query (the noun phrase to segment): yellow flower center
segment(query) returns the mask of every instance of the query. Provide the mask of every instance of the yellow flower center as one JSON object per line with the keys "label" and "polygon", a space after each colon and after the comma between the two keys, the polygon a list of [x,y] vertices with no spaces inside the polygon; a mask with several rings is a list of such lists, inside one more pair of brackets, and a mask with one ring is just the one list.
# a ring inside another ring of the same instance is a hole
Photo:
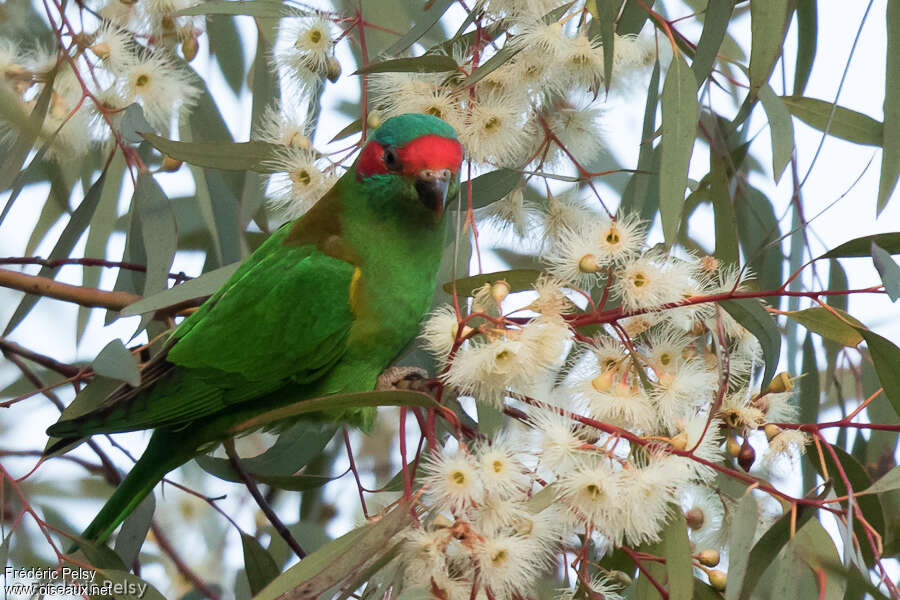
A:
{"label": "yellow flower center", "polygon": [[496,116],[492,116],[485,122],[484,129],[488,131],[493,131],[499,128],[501,124],[500,120]]}
{"label": "yellow flower center", "polygon": [[150,77],[145,74],[141,74],[136,78],[135,83],[136,88],[144,88],[148,85],[150,81]]}
{"label": "yellow flower center", "polygon": [[321,40],[323,36],[321,31],[314,29],[309,32],[309,40],[314,44],[318,44]]}
{"label": "yellow flower center", "polygon": [[440,118],[443,118],[443,112],[438,106],[433,105],[426,108],[424,112],[427,114]]}
{"label": "yellow flower center", "polygon": [[301,169],[291,174],[291,179],[296,183],[301,185],[306,186],[310,185],[312,179],[311,175],[307,169]]}
{"label": "yellow flower center", "polygon": [[606,236],[606,243],[613,245],[619,244],[621,238],[618,230],[613,227],[608,232]]}
{"label": "yellow flower center", "polygon": [[504,549],[496,551],[492,554],[491,559],[492,564],[495,566],[501,567],[506,565],[508,561],[508,552]]}
{"label": "yellow flower center", "polygon": [[592,483],[587,485],[584,489],[588,496],[591,500],[596,501],[603,497],[603,492],[601,488],[595,484]]}
{"label": "yellow flower center", "polygon": [[647,283],[647,279],[645,275],[641,273],[636,273],[632,278],[632,283],[634,287],[642,287]]}
{"label": "yellow flower center", "polygon": [[504,469],[504,465],[502,461],[498,459],[495,459],[492,464],[493,469],[495,473],[501,473]]}
{"label": "yellow flower center", "polygon": [[450,476],[451,480],[456,484],[461,486],[466,483],[466,476],[462,471],[457,470],[452,472]]}

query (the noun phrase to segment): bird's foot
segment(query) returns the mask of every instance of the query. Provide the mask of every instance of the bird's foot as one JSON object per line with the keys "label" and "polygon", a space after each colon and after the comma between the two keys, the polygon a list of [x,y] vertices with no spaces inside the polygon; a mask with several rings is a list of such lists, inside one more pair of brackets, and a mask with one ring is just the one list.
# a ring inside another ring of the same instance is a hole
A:
{"label": "bird's foot", "polygon": [[421,368],[409,366],[393,366],[383,371],[376,381],[375,391],[382,391],[406,390],[430,393],[430,389],[428,383],[429,377],[428,372]]}

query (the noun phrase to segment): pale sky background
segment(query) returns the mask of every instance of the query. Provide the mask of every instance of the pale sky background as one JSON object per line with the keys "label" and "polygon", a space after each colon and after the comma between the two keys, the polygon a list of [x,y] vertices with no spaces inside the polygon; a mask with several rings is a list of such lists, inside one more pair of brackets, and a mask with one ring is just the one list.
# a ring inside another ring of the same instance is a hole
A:
{"label": "pale sky background", "polygon": [[[880,168],[880,149],[856,145],[828,137],[802,192],[807,219],[846,193],[845,197],[818,217],[808,229],[814,256],[860,235],[900,230],[900,198],[897,193],[879,219],[874,218]],[[95,310],[86,336],[76,348],[73,329],[75,305],[43,299],[10,338],[62,361],[91,360],[112,338],[131,335],[137,318],[123,319],[108,327],[102,327],[103,311]],[[867,2],[819,2],[819,46],[806,96],[833,101],[856,32],[866,8]],[[838,103],[881,120],[885,61],[885,0],[874,1],[862,32]],[[604,125],[608,150],[627,168],[636,164],[646,86],[637,82],[630,93],[610,96]],[[27,401],[4,413],[0,444],[5,448],[36,449],[44,447],[43,429],[56,419],[56,410],[40,398]],[[752,175],[750,182],[775,200],[783,234],[791,228],[788,208],[791,190],[790,166],[777,186],[772,182],[769,134],[765,114],[759,105],[751,117],[751,131],[757,136],[751,150],[767,170],[765,175]],[[26,188],[0,229],[0,256],[22,256],[27,238],[36,221],[49,186],[39,185]],[[209,61],[204,35],[194,67],[202,73],[211,65],[207,81],[237,141],[249,138],[250,94],[235,98],[216,67]],[[331,109],[342,100],[358,102],[352,56],[345,43],[336,48],[345,75],[337,85],[329,86],[323,98],[324,111],[317,141],[328,140],[348,123],[348,118]],[[849,312],[889,339],[900,341],[899,309],[885,296],[861,295],[850,298]],[[794,128],[800,176],[805,174],[822,135],[795,119]],[[881,282],[869,258],[842,260],[852,287],[867,287]],[[350,514],[358,513],[358,499],[351,479],[326,486],[326,497]],[[157,179],[172,196],[193,188],[185,168],[179,173],[157,175]],[[179,254],[171,270],[197,276],[203,263],[197,253]],[[708,156],[703,144],[696,144],[690,176],[697,180],[708,171]],[[20,295],[0,288],[0,322],[8,321]],[[47,482],[72,469],[70,465],[50,462],[31,481]],[[693,231],[713,231],[712,210],[705,206],[698,210],[691,225]],[[243,563],[237,536],[231,532],[225,560],[230,568],[240,568]],[[793,87],[794,28],[787,36],[786,82]],[[229,512],[249,530],[255,506],[242,505]],[[749,48],[749,17],[734,23],[730,31]],[[723,94],[714,94],[713,105],[726,116],[732,116],[736,109]],[[84,501],[84,510],[70,516],[74,523],[86,525],[97,506]],[[63,225],[59,223],[34,254],[46,257]],[[9,363],[0,364],[0,388],[18,376],[18,371]],[[80,268],[60,268],[58,280],[79,285]],[[128,447],[139,450],[146,438],[142,433],[119,436]],[[669,16],[687,15],[692,11],[679,1],[666,1]],[[107,250],[107,259],[118,260],[125,237],[118,235]],[[691,40],[699,39],[699,29],[686,20],[678,26]],[[100,285],[110,290],[115,280],[115,270],[105,270]],[[456,5],[443,20],[458,24],[463,11]],[[162,572],[151,566],[142,574],[157,585]],[[354,525],[348,519],[328,529],[335,536]],[[252,61],[255,32],[245,39],[246,59]],[[485,271],[503,269],[501,264],[485,255]],[[33,461],[8,461],[19,472],[27,471]],[[210,488],[237,496],[238,489],[224,484]],[[249,18],[239,18],[242,32],[254,32]],[[779,63],[771,86],[781,94]],[[129,465],[115,450],[111,454],[123,468]],[[166,496],[173,499],[183,494],[170,489]],[[827,281],[827,266],[822,262],[821,276]],[[72,256],[81,256],[83,239]],[[343,469],[345,459],[340,459],[334,470]],[[60,390],[65,399],[71,398],[70,390]],[[661,240],[657,226],[652,242]],[[781,370],[788,366],[784,355]]]}

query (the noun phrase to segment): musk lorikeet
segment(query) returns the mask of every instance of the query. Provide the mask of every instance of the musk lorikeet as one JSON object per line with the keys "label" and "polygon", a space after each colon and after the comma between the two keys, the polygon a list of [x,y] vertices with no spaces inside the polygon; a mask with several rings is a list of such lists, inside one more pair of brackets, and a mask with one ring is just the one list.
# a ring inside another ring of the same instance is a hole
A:
{"label": "musk lorikeet", "polygon": [[[84,539],[103,542],[168,472],[227,438],[246,421],[266,411],[309,398],[373,390],[379,375],[417,333],[417,326],[432,301],[444,241],[443,212],[445,199],[456,190],[463,150],[452,127],[436,117],[408,113],[387,119],[374,133],[353,166],[305,215],[281,227],[242,264],[224,286],[174,330],[165,350],[143,368],[141,387],[121,386],[95,411],[50,426],[47,433],[62,440],[49,449],[50,453],[78,439],[99,434],[155,429],[143,454],[83,534]],[[374,409],[356,409],[323,416],[367,428],[374,418]]]}

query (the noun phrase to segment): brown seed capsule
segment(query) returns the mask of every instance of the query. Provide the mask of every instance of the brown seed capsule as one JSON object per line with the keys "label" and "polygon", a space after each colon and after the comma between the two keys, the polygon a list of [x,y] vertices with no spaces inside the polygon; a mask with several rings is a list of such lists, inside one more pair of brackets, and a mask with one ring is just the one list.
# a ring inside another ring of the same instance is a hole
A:
{"label": "brown seed capsule", "polygon": [[448,528],[452,526],[452,522],[446,517],[442,515],[438,515],[432,523],[432,529],[435,530],[440,529],[444,529]]}
{"label": "brown seed capsule", "polygon": [[717,569],[713,569],[708,572],[709,583],[712,587],[718,591],[725,591],[726,587],[727,575],[724,571]]}
{"label": "brown seed capsule", "polygon": [[748,473],[755,461],[755,451],[750,443],[748,438],[745,438],[737,457],[739,466]]}
{"label": "brown seed capsule", "polygon": [[765,425],[764,429],[767,439],[770,441],[782,432],[781,428],[774,424],[770,423]]}
{"label": "brown seed capsule", "polygon": [[769,384],[766,390],[767,393],[780,393],[793,391],[794,386],[793,381],[787,372],[779,372]]}
{"label": "brown seed capsule", "polygon": [[181,160],[173,158],[167,155],[163,155],[163,157],[158,171],[165,172],[173,172],[177,171],[181,167],[183,163]]}
{"label": "brown seed capsule", "polygon": [[342,68],[340,62],[333,56],[328,56],[325,72],[325,74],[328,80],[334,83],[338,80],[342,72]]}
{"label": "brown seed capsule", "polygon": [[729,455],[736,458],[739,455],[741,447],[736,438],[732,435],[729,435],[726,441],[726,450]]}
{"label": "brown seed capsule", "polygon": [[686,523],[688,527],[694,530],[700,529],[703,525],[705,521],[705,515],[703,511],[700,507],[695,506],[688,510],[685,514]]}
{"label": "brown seed capsule", "polygon": [[197,38],[192,34],[184,38],[181,45],[182,53],[187,62],[191,62],[196,56],[199,48]]}
{"label": "brown seed capsule", "polygon": [[709,567],[714,567],[718,565],[720,561],[720,554],[717,550],[713,549],[705,549],[699,553],[698,558],[699,562],[703,565]]}

